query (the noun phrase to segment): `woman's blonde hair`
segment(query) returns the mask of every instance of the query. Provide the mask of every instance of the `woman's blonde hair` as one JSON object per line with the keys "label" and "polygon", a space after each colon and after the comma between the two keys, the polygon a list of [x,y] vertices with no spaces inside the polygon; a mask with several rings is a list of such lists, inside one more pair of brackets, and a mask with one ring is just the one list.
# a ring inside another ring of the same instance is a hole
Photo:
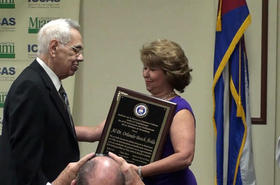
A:
{"label": "woman's blonde hair", "polygon": [[188,64],[188,60],[182,48],[176,43],[172,41],[165,39],[159,39],[143,46],[143,47],[140,51],[141,55],[141,59],[144,65],[150,67],[158,67],[164,71],[167,76],[168,81],[173,88],[182,93],[187,85],[189,85],[191,81],[191,77],[190,72],[193,70],[189,68]]}

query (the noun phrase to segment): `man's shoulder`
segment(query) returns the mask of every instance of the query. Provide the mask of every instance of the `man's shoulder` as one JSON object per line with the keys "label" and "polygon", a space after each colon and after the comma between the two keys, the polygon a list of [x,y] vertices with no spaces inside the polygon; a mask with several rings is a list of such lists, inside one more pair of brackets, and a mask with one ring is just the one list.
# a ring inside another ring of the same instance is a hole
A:
{"label": "man's shoulder", "polygon": [[24,69],[14,81],[11,86],[9,92],[9,94],[17,91],[25,91],[25,90],[33,87],[36,86],[40,88],[44,87],[45,86],[39,70],[33,67],[32,66],[33,63],[32,63]]}
{"label": "man's shoulder", "polygon": [[39,80],[41,79],[40,74],[41,70],[40,72],[40,65],[35,61],[33,61],[30,65],[25,68],[16,79],[15,82],[19,81],[19,82],[27,80],[34,81],[34,82]]}

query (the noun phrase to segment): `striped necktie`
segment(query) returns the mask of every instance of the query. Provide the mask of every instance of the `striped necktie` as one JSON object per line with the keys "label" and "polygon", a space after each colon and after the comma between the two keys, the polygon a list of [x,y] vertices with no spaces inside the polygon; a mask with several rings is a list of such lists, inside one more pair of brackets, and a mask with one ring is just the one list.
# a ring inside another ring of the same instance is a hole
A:
{"label": "striped necktie", "polygon": [[68,114],[71,124],[72,131],[74,135],[75,136],[76,136],[74,124],[73,119],[72,117],[70,108],[68,98],[66,93],[62,85],[61,86],[59,90],[59,93],[61,97],[62,101],[63,100],[65,108],[67,109]]}

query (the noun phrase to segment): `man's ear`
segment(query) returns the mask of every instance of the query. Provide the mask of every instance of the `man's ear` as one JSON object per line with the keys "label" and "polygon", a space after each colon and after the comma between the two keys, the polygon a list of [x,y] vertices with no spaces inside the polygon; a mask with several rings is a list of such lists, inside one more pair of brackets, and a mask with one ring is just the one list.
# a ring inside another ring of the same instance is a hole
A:
{"label": "man's ear", "polygon": [[49,48],[48,48],[50,56],[55,57],[57,48],[58,46],[58,41],[56,40],[51,40],[49,44]]}
{"label": "man's ear", "polygon": [[72,179],[71,185],[76,185],[77,181],[75,178],[73,181]]}

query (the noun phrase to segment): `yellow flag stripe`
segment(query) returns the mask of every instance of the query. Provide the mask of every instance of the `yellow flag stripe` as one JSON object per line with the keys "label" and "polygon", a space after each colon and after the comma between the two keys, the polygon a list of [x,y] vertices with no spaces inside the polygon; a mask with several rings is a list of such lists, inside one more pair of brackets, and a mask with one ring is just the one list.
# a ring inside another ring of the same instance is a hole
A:
{"label": "yellow flag stripe", "polygon": [[[244,128],[243,138],[242,139],[242,143],[239,152],[237,160],[235,169],[234,180],[233,184],[235,185],[236,184],[236,180],[238,171],[239,163],[240,165],[240,160],[244,146],[246,141],[247,133],[247,128],[246,117],[244,109],[241,103],[240,109],[241,113],[241,117]],[[238,94],[233,81],[231,77],[230,84],[230,89],[233,97],[237,106],[238,106],[238,99],[240,98]]]}
{"label": "yellow flag stripe", "polygon": [[216,31],[222,31],[222,23],[221,18],[222,18],[221,14],[222,4],[222,0],[219,1],[219,6],[217,19],[216,26]]}

